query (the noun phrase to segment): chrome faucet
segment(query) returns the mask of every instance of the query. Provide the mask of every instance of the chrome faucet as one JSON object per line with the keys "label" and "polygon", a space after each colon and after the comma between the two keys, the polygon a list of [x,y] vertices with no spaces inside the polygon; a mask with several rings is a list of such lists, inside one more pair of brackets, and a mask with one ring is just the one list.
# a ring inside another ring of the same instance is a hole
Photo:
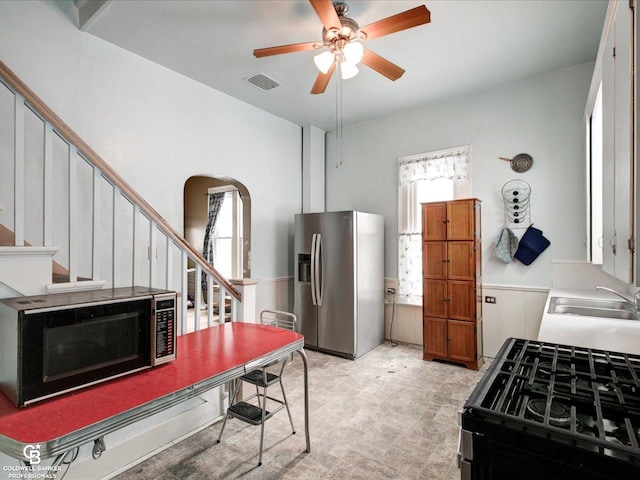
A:
{"label": "chrome faucet", "polygon": [[604,290],[614,294],[623,299],[627,303],[631,305],[634,308],[635,312],[640,312],[640,290],[635,292],[634,297],[634,301],[629,300],[626,296],[612,289],[606,287],[596,286],[595,289],[598,290]]}

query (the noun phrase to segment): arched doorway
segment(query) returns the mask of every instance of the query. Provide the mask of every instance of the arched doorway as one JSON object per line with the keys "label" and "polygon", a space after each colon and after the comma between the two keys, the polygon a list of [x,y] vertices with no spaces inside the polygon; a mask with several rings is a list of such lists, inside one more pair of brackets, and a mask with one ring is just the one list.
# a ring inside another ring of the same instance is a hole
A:
{"label": "arched doorway", "polygon": [[250,256],[251,234],[251,200],[248,190],[242,183],[227,177],[198,175],[190,177],[185,183],[184,190],[184,238],[197,250],[202,252],[208,217],[209,202],[208,198],[211,193],[225,193],[220,216],[218,225],[216,229],[221,234],[215,238],[218,246],[218,252],[225,257],[219,259],[220,269],[214,260],[214,266],[219,270],[221,274],[229,278],[249,278],[251,274]]}

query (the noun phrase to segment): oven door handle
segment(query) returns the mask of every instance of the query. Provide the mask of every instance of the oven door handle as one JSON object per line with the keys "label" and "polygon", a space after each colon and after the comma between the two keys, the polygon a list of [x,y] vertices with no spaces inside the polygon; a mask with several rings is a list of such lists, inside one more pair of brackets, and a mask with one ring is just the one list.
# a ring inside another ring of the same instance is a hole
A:
{"label": "oven door handle", "polygon": [[472,432],[465,430],[461,428],[459,438],[459,457],[468,460],[473,460],[473,436]]}
{"label": "oven door handle", "polygon": [[471,472],[471,464],[469,461],[465,460],[461,460],[459,465],[460,471],[460,479],[463,480],[470,480],[472,479]]}
{"label": "oven door handle", "polygon": [[471,480],[471,462],[473,459],[473,436],[472,432],[460,428],[458,442],[458,453],[457,457],[458,463],[458,467],[460,470],[460,476],[461,480]]}

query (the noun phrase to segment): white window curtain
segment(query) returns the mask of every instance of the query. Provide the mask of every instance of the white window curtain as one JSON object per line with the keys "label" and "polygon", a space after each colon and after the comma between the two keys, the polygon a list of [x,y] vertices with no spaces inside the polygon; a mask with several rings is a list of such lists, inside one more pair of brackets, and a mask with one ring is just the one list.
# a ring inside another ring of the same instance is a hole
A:
{"label": "white window curtain", "polygon": [[422,300],[422,225],[421,210],[418,198],[418,192],[421,182],[429,182],[444,178],[452,180],[467,180],[470,158],[470,150],[467,146],[448,150],[403,157],[399,158],[399,229],[398,250],[399,254],[398,263],[398,294],[403,301],[409,303],[420,304]]}
{"label": "white window curtain", "polygon": [[434,180],[442,178],[455,179],[465,179],[467,176],[467,172],[469,164],[469,149],[465,147],[465,150],[455,150],[439,152],[431,154],[425,154],[418,156],[406,157],[400,158],[399,169],[400,185],[413,183],[422,180]]}

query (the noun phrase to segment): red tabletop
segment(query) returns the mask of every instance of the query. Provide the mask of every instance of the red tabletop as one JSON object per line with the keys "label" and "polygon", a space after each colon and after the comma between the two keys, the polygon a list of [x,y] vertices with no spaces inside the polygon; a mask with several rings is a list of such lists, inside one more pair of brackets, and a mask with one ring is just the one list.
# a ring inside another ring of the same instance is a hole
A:
{"label": "red tabletop", "polygon": [[234,322],[216,326],[178,337],[177,348],[177,359],[172,362],[20,408],[15,406],[0,392],[0,450],[13,456],[19,444],[46,444],[65,436],[76,436],[83,430],[97,424],[108,424],[109,419],[172,395],[205,380],[227,375],[235,369],[243,370],[245,366],[288,347],[295,349],[303,347],[303,336],[287,330],[256,324]]}

